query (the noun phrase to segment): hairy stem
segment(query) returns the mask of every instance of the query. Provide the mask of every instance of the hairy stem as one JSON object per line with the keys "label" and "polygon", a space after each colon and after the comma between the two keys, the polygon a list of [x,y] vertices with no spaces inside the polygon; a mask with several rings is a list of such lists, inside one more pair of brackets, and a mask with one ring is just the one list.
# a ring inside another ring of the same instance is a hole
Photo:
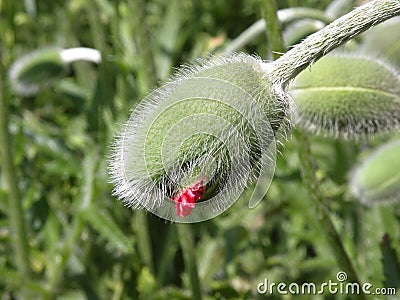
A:
{"label": "hairy stem", "polygon": [[[312,159],[312,155],[309,142],[308,137],[300,131],[296,131],[295,133],[298,149],[301,170],[303,181],[309,191],[311,196],[310,198],[314,205],[317,211],[317,216],[325,235],[325,236],[341,270],[346,272],[350,282],[357,283],[361,286],[359,278],[347,253],[342,242],[341,238],[330,217],[326,206],[325,206],[321,190],[319,189],[320,184],[317,179],[315,173],[315,165]],[[360,294],[359,299],[366,299],[364,294]]]}
{"label": "hairy stem", "polygon": [[281,83],[285,86],[301,72],[324,55],[371,27],[400,14],[400,0],[375,0],[357,8],[326,26],[319,31],[311,35],[299,44],[283,55],[270,66],[268,70],[273,80]]}
{"label": "hairy stem", "polygon": [[[22,281],[29,279],[31,273],[29,259],[29,248],[23,209],[22,206],[22,199],[20,195],[16,177],[15,167],[13,164],[14,160],[11,147],[12,143],[8,130],[8,124],[7,103],[6,103],[2,80],[0,78],[0,150],[2,171],[4,175],[8,193],[8,198],[9,218],[11,225],[12,234],[15,253],[15,261]],[[0,75],[4,73],[0,70]]]}

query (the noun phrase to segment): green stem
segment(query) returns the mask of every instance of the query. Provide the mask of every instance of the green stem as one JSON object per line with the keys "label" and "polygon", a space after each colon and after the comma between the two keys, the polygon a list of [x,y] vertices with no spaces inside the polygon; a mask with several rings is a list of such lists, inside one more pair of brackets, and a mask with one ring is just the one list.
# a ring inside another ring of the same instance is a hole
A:
{"label": "green stem", "polygon": [[185,266],[188,273],[191,286],[192,290],[192,298],[190,299],[196,300],[200,300],[202,299],[200,282],[197,267],[196,255],[196,251],[194,243],[194,238],[191,229],[191,225],[187,224],[177,224],[177,229],[183,255]]}
{"label": "green stem", "polygon": [[266,23],[266,28],[269,47],[272,53],[272,57],[275,59],[279,58],[284,51],[284,45],[282,35],[280,22],[278,18],[276,0],[261,0],[261,5],[263,17]]}
{"label": "green stem", "polygon": [[[22,199],[20,195],[16,177],[14,162],[12,147],[12,142],[8,130],[8,118],[7,105],[5,97],[5,92],[1,78],[0,79],[0,147],[1,163],[5,179],[8,192],[8,197],[9,219],[11,224],[13,241],[15,252],[15,261],[22,280],[30,278],[31,272],[29,260],[29,250],[28,239],[22,204]],[[4,74],[1,66],[0,75]]]}
{"label": "green stem", "polygon": [[[303,181],[310,193],[313,206],[316,208],[318,219],[321,225],[320,228],[323,230],[328,243],[337,261],[337,263],[341,270],[347,273],[350,282],[358,283],[361,286],[359,278],[349,256],[346,251],[340,236],[329,215],[329,211],[325,205],[322,193],[319,187],[320,185],[315,174],[315,164],[312,159],[312,155],[308,138],[305,134],[298,130],[295,133],[297,143],[302,177]],[[361,294],[359,299],[366,299],[365,295]]]}

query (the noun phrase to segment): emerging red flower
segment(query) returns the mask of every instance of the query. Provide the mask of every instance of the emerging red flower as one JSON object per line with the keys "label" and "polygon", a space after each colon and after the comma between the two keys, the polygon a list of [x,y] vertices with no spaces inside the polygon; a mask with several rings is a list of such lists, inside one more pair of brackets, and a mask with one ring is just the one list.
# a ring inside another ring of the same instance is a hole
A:
{"label": "emerging red flower", "polygon": [[172,199],[175,203],[176,212],[177,216],[184,217],[188,216],[192,210],[195,206],[195,202],[201,198],[204,194],[204,181],[202,180],[193,185],[185,188],[181,191],[174,197]]}

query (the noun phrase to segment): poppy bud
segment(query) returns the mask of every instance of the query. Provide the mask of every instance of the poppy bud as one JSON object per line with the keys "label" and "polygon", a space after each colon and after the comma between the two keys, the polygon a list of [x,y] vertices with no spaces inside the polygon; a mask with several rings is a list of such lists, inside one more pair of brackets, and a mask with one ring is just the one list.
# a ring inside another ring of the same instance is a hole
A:
{"label": "poppy bud", "polygon": [[364,160],[352,173],[350,184],[354,195],[366,204],[376,204],[384,202],[396,201],[400,201],[400,141],[397,141],[388,143],[380,147],[367,157]]}
{"label": "poppy bud", "polygon": [[305,70],[296,78],[290,92],[294,99],[297,106],[297,124],[304,129],[317,134],[354,139],[364,138],[374,134],[384,133],[399,128],[400,120],[400,76],[392,67],[376,59],[351,55],[334,55],[323,58],[312,66],[310,70]]}
{"label": "poppy bud", "polygon": [[[133,112],[116,140],[110,167],[112,179],[115,185],[114,193],[127,205],[134,208],[144,208],[167,220],[183,222],[196,222],[211,218],[227,209],[234,203],[247,185],[260,177],[270,181],[275,167],[275,136],[278,130],[288,122],[288,99],[282,99],[266,76],[263,62],[257,58],[243,54],[201,62],[193,66],[185,66],[171,81],[148,95]],[[265,194],[269,184],[263,180],[264,193],[259,193],[251,201],[250,206],[254,207]]]}
{"label": "poppy bud", "polygon": [[65,76],[67,64],[79,60],[91,61],[97,63],[101,62],[101,56],[98,50],[87,48],[73,48],[69,49],[49,48],[45,48],[27,54],[14,62],[10,69],[9,74],[11,85],[16,93],[27,96],[37,93],[40,87],[48,85],[55,80]]}

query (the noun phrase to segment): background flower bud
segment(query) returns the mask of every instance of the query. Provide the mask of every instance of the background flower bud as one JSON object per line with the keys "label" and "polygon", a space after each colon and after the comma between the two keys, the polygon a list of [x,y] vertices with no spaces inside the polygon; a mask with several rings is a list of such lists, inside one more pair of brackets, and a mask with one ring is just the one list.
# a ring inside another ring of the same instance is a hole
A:
{"label": "background flower bud", "polygon": [[65,66],[60,53],[61,49],[55,48],[48,48],[42,49],[30,53],[17,60],[10,68],[9,77],[13,88],[18,94],[25,95],[31,95],[36,93],[41,86],[49,84],[51,81],[64,75],[65,71]]}
{"label": "background flower bud", "polygon": [[375,204],[389,201],[400,200],[400,141],[396,141],[394,142],[388,143],[380,147],[367,157],[363,161],[353,172],[352,177],[350,182],[353,194],[367,204]]}
{"label": "background flower bud", "polygon": [[295,80],[290,92],[294,99],[297,106],[297,125],[313,133],[332,136],[356,139],[378,133],[383,133],[398,128],[400,121],[400,78],[398,73],[390,66],[376,59],[351,55],[335,55],[326,57],[313,65],[310,70],[303,71]]}
{"label": "background flower bud", "polygon": [[96,63],[101,63],[101,55],[99,51],[95,49],[81,47],[66,49],[52,48],[44,48],[27,54],[16,61],[13,64],[10,68],[9,77],[14,91],[19,94],[28,96],[37,93],[40,87],[45,86],[64,76],[66,72],[66,68],[69,63],[80,60],[89,61]]}

